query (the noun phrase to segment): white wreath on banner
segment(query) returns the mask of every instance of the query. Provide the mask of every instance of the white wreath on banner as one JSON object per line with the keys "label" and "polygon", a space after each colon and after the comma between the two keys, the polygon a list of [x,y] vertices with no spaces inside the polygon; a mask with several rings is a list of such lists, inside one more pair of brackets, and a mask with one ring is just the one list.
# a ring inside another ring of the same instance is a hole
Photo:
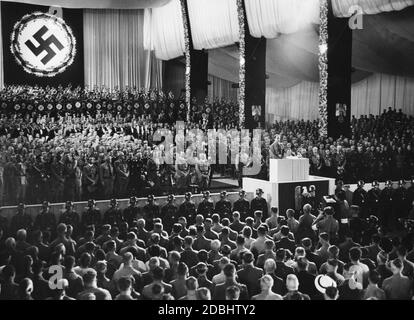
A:
{"label": "white wreath on banner", "polygon": [[[39,77],[53,77],[67,69],[73,62],[76,55],[76,39],[71,28],[66,24],[64,20],[56,16],[49,13],[39,12],[34,12],[26,15],[14,25],[12,33],[10,38],[11,42],[10,49],[16,61],[27,73],[35,75]],[[60,67],[56,68],[49,72],[42,71],[35,66],[30,64],[30,62],[26,61],[22,61],[22,54],[20,46],[17,40],[20,35],[21,37],[23,27],[31,20],[39,19],[44,18],[55,20],[53,21],[58,24],[66,31],[65,35],[67,42],[71,44],[71,48],[69,52],[68,56],[65,62]]]}

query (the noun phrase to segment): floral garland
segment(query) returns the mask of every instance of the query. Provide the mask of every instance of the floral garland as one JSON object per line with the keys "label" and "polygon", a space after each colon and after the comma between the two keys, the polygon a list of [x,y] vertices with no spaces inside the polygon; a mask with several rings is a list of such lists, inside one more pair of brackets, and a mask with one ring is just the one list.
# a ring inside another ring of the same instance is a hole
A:
{"label": "floral garland", "polygon": [[319,132],[321,136],[326,137],[328,133],[327,126],[328,128],[328,103],[327,99],[328,89],[328,0],[319,0],[320,12],[319,42],[319,77],[320,81],[319,92],[319,113],[320,117],[319,128]]}
{"label": "floral garland", "polygon": [[185,99],[187,108],[186,121],[190,123],[191,115],[191,53],[190,42],[188,22],[187,18],[186,5],[186,0],[180,0],[181,6],[182,15],[184,31],[185,53],[185,60],[186,64],[185,73]]}
{"label": "floral garland", "polygon": [[243,0],[237,0],[238,21],[239,25],[239,57],[240,62],[239,71],[239,95],[238,99],[239,107],[239,125],[240,129],[244,128],[245,122],[245,12],[243,4]]}
{"label": "floral garland", "polygon": [[[34,12],[30,14],[27,14],[19,21],[14,25],[10,38],[11,41],[10,50],[14,57],[17,63],[23,68],[25,72],[35,75],[39,77],[53,77],[58,74],[66,70],[69,66],[73,64],[77,52],[76,49],[76,39],[73,34],[72,29],[67,25],[63,19],[54,15],[48,13],[40,12]],[[66,32],[71,44],[70,52],[64,64],[48,72],[39,69],[32,65],[28,62],[23,60],[21,56],[21,49],[19,44],[16,38],[21,35],[22,30],[25,25],[29,22],[36,19],[51,19],[55,21],[55,23],[60,24]]]}

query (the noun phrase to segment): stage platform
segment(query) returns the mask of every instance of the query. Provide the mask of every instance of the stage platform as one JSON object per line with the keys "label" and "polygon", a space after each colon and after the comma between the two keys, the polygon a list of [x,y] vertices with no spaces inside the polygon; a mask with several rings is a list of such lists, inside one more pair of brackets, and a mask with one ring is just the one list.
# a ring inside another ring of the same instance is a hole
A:
{"label": "stage platform", "polygon": [[269,207],[275,206],[279,208],[279,213],[284,214],[286,210],[290,208],[299,210],[301,206],[299,199],[304,189],[308,190],[311,185],[315,186],[316,192],[315,196],[318,203],[323,201],[323,196],[334,193],[335,187],[335,179],[316,176],[312,176],[308,174],[309,165],[307,159],[290,158],[292,159],[271,159],[270,164],[269,181],[250,178],[243,178],[243,189],[247,192],[254,194],[256,189],[261,188],[264,192],[263,196],[267,200]]}

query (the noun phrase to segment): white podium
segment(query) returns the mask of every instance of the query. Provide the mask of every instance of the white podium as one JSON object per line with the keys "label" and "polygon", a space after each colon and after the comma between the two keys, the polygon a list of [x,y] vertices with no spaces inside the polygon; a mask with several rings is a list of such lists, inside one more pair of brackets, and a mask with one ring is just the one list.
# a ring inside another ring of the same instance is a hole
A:
{"label": "white podium", "polygon": [[297,198],[297,190],[303,190],[304,187],[309,190],[310,186],[315,186],[317,197],[321,201],[323,196],[334,193],[335,185],[335,179],[323,177],[313,176],[309,176],[309,159],[305,158],[289,157],[285,159],[270,159],[269,168],[269,181],[252,178],[247,177],[243,178],[243,189],[247,192],[254,192],[258,187],[264,190],[264,196],[268,202],[269,206],[275,206],[279,208],[281,215],[289,208],[295,208],[295,198]]}
{"label": "white podium", "polygon": [[306,158],[289,157],[285,159],[270,159],[269,174],[269,182],[284,182],[305,180],[309,180],[309,160]]}

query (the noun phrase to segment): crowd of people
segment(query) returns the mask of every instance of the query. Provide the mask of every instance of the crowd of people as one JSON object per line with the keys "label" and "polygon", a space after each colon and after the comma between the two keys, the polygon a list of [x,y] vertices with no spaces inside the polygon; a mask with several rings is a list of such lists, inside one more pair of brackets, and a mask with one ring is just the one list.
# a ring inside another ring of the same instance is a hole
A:
{"label": "crowd of people", "polygon": [[359,207],[346,205],[346,191],[338,184],[335,197],[339,203],[319,211],[306,203],[298,214],[292,208],[281,214],[276,207],[269,208],[261,189],[256,190],[256,197],[249,202],[240,190],[240,198],[232,203],[228,200],[226,192],[221,192],[221,199],[214,204],[208,191],[204,193],[204,199],[197,207],[191,198],[191,193],[187,193],[184,202],[176,204],[173,195],[168,196],[168,203],[161,208],[150,194],[147,203],[142,209],[136,206],[136,198],[132,197],[127,208],[120,210],[115,199],[110,201],[108,209],[101,213],[92,199],[82,214],[74,212],[72,202],[67,202],[65,211],[58,216],[51,212],[49,203],[45,202],[41,211],[34,220],[26,213],[24,205],[20,205],[8,228],[0,228],[0,299],[40,300],[44,299],[73,300],[321,300],[383,300],[388,299],[413,300],[414,254],[414,233],[412,228],[399,236],[390,237],[384,233],[379,223],[380,215],[374,215],[367,221],[361,217]]}
{"label": "crowd of people", "polygon": [[[237,105],[224,100],[198,105],[194,99],[188,115],[183,99],[155,90],[89,88],[8,86],[0,94],[0,205],[17,205],[17,211],[10,221],[0,216],[0,299],[161,300],[309,300],[412,299],[414,292],[414,171],[413,138],[414,118],[391,109],[378,116],[364,116],[352,119],[352,138],[321,138],[317,121],[279,121],[262,131],[261,141],[236,139],[229,130],[237,128]],[[209,190],[213,172],[238,178],[240,187],[244,168],[260,162],[260,170],[254,177],[267,180],[270,158],[305,157],[310,160],[310,174],[337,178],[337,188],[331,198],[333,204],[317,203],[309,195],[300,210],[288,209],[285,213],[269,207],[260,188],[252,201],[248,201],[244,191],[240,191],[240,199],[231,204],[224,190],[215,204],[211,199]],[[216,150],[225,150],[228,163],[214,163],[206,129],[225,129],[217,134]],[[42,208],[34,219],[25,210],[25,204],[42,203]],[[154,135],[160,129],[173,131],[176,140],[156,139]],[[74,212],[73,201],[89,200],[84,212]],[[259,145],[259,155],[242,148],[240,141]],[[65,211],[61,213],[51,211],[50,202],[65,202]],[[108,199],[108,210],[99,211],[94,199]],[[160,208],[153,195],[168,195],[168,202]],[[203,192],[203,201],[195,205],[190,191]],[[130,198],[130,205],[121,211],[116,199]],[[143,208],[137,206],[137,197],[149,197]],[[176,203],[174,194],[185,194],[185,201]],[[372,188],[365,192],[363,180],[372,183]],[[349,183],[359,184],[354,193],[349,190]],[[386,181],[386,186],[381,191],[378,181]]]}
{"label": "crowd of people", "polygon": [[[182,124],[186,133],[185,148],[177,151],[178,137],[169,146],[165,140],[154,141],[154,134],[160,130],[169,130],[175,135],[179,129],[175,123],[186,119],[186,109],[181,99],[175,99],[171,92],[167,97],[161,92],[138,92],[133,90],[111,93],[101,90],[90,91],[67,88],[39,88],[12,86],[5,88],[0,94],[2,109],[0,121],[0,205],[15,205],[20,202],[29,203],[40,203],[45,200],[60,202],[66,200],[77,201],[91,198],[108,199],[112,197],[125,198],[133,195],[144,196],[150,193],[160,195],[172,192],[181,193],[195,187],[205,191],[210,185],[213,170],[206,150],[207,138],[203,134],[207,128],[221,125],[221,121],[225,121],[227,125],[220,128],[233,128],[235,121],[226,117],[234,112],[234,105],[223,100],[198,106],[194,103],[191,113],[191,122]],[[155,118],[163,113],[167,117]]]}
{"label": "crowd of people", "polygon": [[375,180],[382,181],[390,179],[395,181],[403,179],[411,179],[414,175],[414,117],[407,115],[400,111],[390,108],[378,116],[369,115],[357,118],[353,116],[351,122],[352,134],[350,138],[343,137],[336,139],[320,137],[319,132],[318,121],[276,121],[264,136],[264,158],[282,158],[288,156],[299,156],[309,158],[310,162],[310,174],[342,179],[347,183],[355,183],[360,179],[371,182]]}

